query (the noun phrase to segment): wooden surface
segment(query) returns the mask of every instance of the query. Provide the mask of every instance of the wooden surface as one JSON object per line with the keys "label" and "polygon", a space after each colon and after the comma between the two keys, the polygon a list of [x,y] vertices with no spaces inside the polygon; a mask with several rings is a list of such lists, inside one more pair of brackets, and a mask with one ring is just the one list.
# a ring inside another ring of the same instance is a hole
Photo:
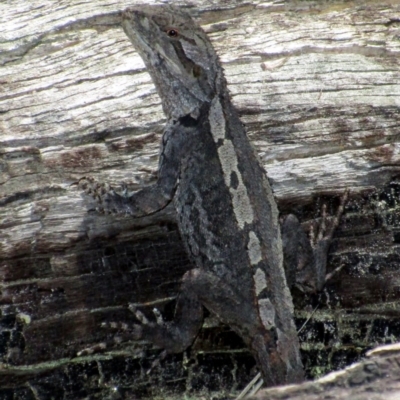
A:
{"label": "wooden surface", "polygon": [[[116,184],[124,180],[135,190],[156,180],[159,143],[164,123],[160,102],[144,65],[118,24],[118,11],[136,2],[104,1],[71,3],[17,0],[0,5],[0,357],[0,398],[46,399],[50,392],[73,399],[115,396],[130,398],[178,393],[219,392],[219,399],[243,386],[254,374],[252,359],[235,336],[211,317],[207,319],[203,331],[189,353],[168,358],[161,367],[145,375],[158,351],[142,343],[131,343],[91,357],[75,357],[78,351],[111,336],[98,327],[102,321],[121,320],[134,321],[126,306],[132,301],[149,310],[156,305],[171,317],[181,275],[190,267],[176,230],[174,211],[170,208],[154,217],[132,220],[95,214],[93,203],[70,184],[87,175]],[[270,177],[282,213],[294,211],[306,223],[317,216],[324,201],[330,212],[335,212],[338,196],[348,187],[352,194],[331,252],[329,270],[342,266],[320,297],[294,293],[299,327],[317,304],[321,303],[301,336],[302,348],[309,378],[347,365],[376,344],[396,342],[400,335],[399,301],[400,129],[400,6],[397,1],[323,2],[199,1],[187,10],[197,17],[210,36],[222,60],[234,102]]]}
{"label": "wooden surface", "polygon": [[369,353],[371,353],[368,358],[341,371],[331,373],[324,377],[313,382],[306,382],[300,385],[295,385],[269,389],[261,391],[254,397],[250,398],[254,400],[282,400],[286,399],[297,400],[340,400],[344,399],[359,400],[397,400],[400,396],[400,387],[398,379],[399,371],[399,344],[382,346]]}

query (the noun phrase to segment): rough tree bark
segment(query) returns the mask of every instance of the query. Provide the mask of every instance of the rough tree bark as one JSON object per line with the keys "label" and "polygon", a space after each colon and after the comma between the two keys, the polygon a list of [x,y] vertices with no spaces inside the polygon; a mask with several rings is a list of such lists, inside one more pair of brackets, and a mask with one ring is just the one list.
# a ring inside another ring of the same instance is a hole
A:
{"label": "rough tree bark", "polygon": [[[204,329],[188,353],[169,358],[149,374],[145,374],[159,351],[144,343],[127,343],[93,356],[76,357],[77,351],[108,338],[109,332],[98,329],[102,321],[134,320],[127,309],[129,301],[150,310],[155,304],[166,314],[171,314],[182,274],[191,267],[181,245],[172,208],[150,218],[136,220],[97,215],[91,203],[71,184],[86,174],[115,184],[128,180],[136,190],[156,179],[159,143],[164,123],[160,101],[141,60],[119,26],[118,12],[135,2],[109,0],[72,2],[15,0],[0,5],[0,357],[0,399],[91,398],[166,398],[171,392],[223,396],[240,388],[254,375],[252,359],[235,336],[211,316],[205,320]],[[303,355],[309,378],[360,360],[366,350],[378,344],[397,341],[400,334],[399,226],[400,160],[400,6],[397,1],[326,2],[298,1],[199,1],[195,4],[177,1],[197,17],[211,37],[225,67],[231,94],[270,178],[282,212],[294,212],[307,223],[317,215],[323,201],[334,212],[338,197],[347,187],[352,194],[331,252],[329,269],[342,268],[329,282],[322,296],[305,297],[294,292],[299,327],[310,315],[315,304],[320,305],[301,334]]]}

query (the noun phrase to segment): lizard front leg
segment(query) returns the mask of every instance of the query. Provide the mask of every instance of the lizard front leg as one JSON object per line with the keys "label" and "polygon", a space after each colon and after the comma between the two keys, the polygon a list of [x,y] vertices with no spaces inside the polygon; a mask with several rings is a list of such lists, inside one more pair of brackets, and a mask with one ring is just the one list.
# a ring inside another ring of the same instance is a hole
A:
{"label": "lizard front leg", "polygon": [[[105,212],[128,214],[134,217],[140,217],[154,213],[165,207],[173,198],[179,183],[179,177],[182,166],[186,164],[185,160],[189,157],[188,147],[192,146],[191,138],[195,136],[198,129],[196,125],[197,120],[191,118],[191,124],[187,125],[187,118],[183,117],[169,123],[164,133],[162,143],[159,165],[158,179],[156,183],[132,194],[120,195],[107,185],[85,178],[79,182],[79,187],[85,190],[85,193],[94,197]],[[141,324],[123,328],[123,340],[144,338],[161,347],[165,347],[170,352],[181,352],[191,344],[201,325],[203,314],[203,309],[196,296],[183,285],[183,292],[179,295],[176,311],[176,320],[172,323],[164,323],[160,315],[156,323],[148,322],[140,312],[136,314]],[[77,354],[81,355],[99,351],[122,341],[117,337],[112,340],[95,347],[83,350]],[[117,328],[119,323],[113,323]]]}
{"label": "lizard front leg", "polygon": [[98,210],[102,212],[129,215],[133,217],[141,217],[152,214],[164,208],[171,202],[177,186],[181,162],[182,159],[185,155],[188,138],[191,132],[195,128],[185,127],[179,120],[169,124],[164,133],[159,163],[158,178],[157,183],[130,194],[126,189],[121,194],[116,192],[112,186],[100,183],[91,178],[82,178],[78,183],[79,188],[83,190],[88,195],[92,196],[99,203]]}

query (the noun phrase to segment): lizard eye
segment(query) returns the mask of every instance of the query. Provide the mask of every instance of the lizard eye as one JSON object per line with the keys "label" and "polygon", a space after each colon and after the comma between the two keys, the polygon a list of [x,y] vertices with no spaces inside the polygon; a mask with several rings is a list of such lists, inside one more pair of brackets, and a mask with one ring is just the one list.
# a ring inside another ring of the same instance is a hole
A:
{"label": "lizard eye", "polygon": [[168,29],[166,33],[167,33],[168,36],[173,37],[177,37],[179,34],[177,29],[171,28],[169,29]]}

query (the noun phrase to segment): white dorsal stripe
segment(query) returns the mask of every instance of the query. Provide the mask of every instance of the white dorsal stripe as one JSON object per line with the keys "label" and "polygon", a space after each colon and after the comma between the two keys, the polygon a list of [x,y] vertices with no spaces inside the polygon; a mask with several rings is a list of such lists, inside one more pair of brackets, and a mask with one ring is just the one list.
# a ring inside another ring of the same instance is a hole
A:
{"label": "white dorsal stripe", "polygon": [[[216,96],[212,101],[209,115],[209,119],[211,130],[215,143],[219,145],[218,150],[219,157],[223,172],[225,182],[231,194],[233,209],[239,228],[243,229],[246,223],[252,223],[254,218],[254,214],[247,191],[240,172],[238,168],[238,161],[234,146],[231,140],[225,138],[226,125],[222,105]],[[231,178],[233,171],[236,175],[237,179],[235,183],[235,189],[232,185]]]}
{"label": "white dorsal stripe", "polygon": [[251,265],[257,265],[262,259],[261,245],[259,240],[257,236],[254,231],[250,231],[249,234],[249,241],[247,247],[248,254],[250,261]]}
{"label": "white dorsal stripe", "polygon": [[[229,189],[231,195],[233,208],[236,219],[240,229],[244,229],[245,223],[252,223],[254,218],[254,213],[242,177],[238,168],[238,161],[232,140],[224,139],[222,145],[218,149],[219,157],[223,171],[225,182]],[[232,172],[236,172],[237,182],[237,187],[233,188],[231,185],[231,176]]]}
{"label": "white dorsal stripe", "polygon": [[219,139],[225,139],[225,134],[226,128],[225,119],[223,111],[222,106],[217,96],[212,100],[209,115],[209,119],[211,130],[211,132],[215,142],[217,143]]}
{"label": "white dorsal stripe", "polygon": [[275,309],[273,305],[269,299],[261,299],[257,301],[259,306],[260,317],[265,328],[269,329],[273,328],[277,326],[275,319],[275,315],[276,315]]}
{"label": "white dorsal stripe", "polygon": [[267,283],[265,273],[259,268],[258,267],[254,275],[254,280],[256,296],[257,296],[267,287]]}

